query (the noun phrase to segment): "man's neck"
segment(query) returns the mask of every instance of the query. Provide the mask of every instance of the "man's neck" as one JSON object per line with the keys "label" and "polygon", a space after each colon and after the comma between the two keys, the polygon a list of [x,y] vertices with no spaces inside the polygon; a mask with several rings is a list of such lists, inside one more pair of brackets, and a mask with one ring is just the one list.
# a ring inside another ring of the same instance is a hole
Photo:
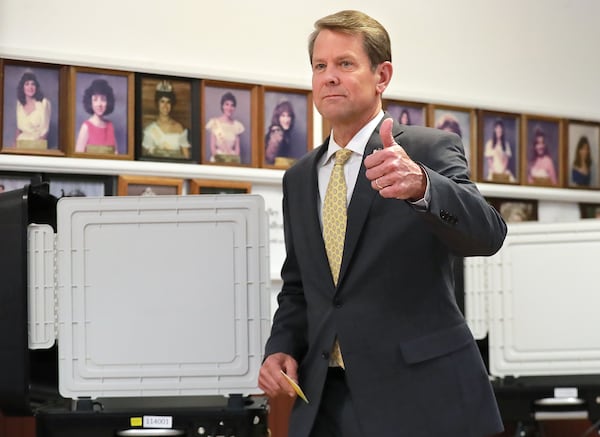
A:
{"label": "man's neck", "polygon": [[377,108],[377,111],[364,117],[359,121],[355,121],[351,123],[346,123],[340,122],[336,124],[332,123],[332,128],[334,140],[340,147],[346,147],[346,146],[362,128],[380,113],[381,108]]}

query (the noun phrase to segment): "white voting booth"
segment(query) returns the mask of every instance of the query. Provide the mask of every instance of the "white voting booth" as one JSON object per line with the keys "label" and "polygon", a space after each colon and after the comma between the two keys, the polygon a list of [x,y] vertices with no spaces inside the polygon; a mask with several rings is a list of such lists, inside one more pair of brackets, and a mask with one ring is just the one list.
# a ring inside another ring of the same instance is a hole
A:
{"label": "white voting booth", "polygon": [[[56,205],[56,223],[36,223],[34,219],[16,221],[27,235],[27,328],[27,357],[22,364],[33,367],[37,350],[57,349],[58,390],[61,397],[75,401],[89,400],[90,409],[110,409],[110,399],[122,399],[118,404],[123,424],[89,422],[87,428],[107,429],[94,435],[126,435],[143,432],[145,422],[127,423],[132,410],[149,404],[148,411],[159,411],[169,435],[207,435],[230,432],[246,436],[245,425],[257,436],[266,435],[266,404],[248,396],[260,393],[257,382],[265,342],[270,330],[270,300],[267,220],[262,197],[254,195],[198,195],[194,196],[154,196],[144,197],[60,198]],[[61,411],[61,431],[54,430],[57,415],[43,414],[41,428],[50,436],[69,435],[69,414]],[[22,199],[12,196],[17,209],[31,212],[34,193],[25,188]],[[213,407],[211,420],[199,405]],[[227,407],[230,396],[236,398],[237,405]],[[3,354],[10,347],[0,343]],[[90,411],[90,415],[97,421],[99,416]],[[164,409],[173,411],[165,416]]]}
{"label": "white voting booth", "polygon": [[486,339],[489,370],[501,399],[503,389],[514,390],[513,395],[520,389],[522,398],[529,394],[532,413],[538,418],[574,418],[581,417],[600,418],[600,334],[598,313],[600,306],[599,264],[600,252],[600,220],[583,220],[570,223],[524,223],[510,224],[506,240],[501,250],[494,256],[485,258],[468,258],[464,259],[465,313],[471,330],[478,340]]}

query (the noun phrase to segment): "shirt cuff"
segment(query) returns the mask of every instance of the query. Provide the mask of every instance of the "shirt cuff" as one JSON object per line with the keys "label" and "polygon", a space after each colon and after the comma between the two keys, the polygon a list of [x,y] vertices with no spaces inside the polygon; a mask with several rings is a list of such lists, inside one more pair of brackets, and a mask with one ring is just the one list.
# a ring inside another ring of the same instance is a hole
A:
{"label": "shirt cuff", "polygon": [[428,210],[431,197],[429,176],[425,170],[423,170],[425,174],[426,178],[426,189],[423,198],[415,201],[408,201],[417,211],[424,212]]}

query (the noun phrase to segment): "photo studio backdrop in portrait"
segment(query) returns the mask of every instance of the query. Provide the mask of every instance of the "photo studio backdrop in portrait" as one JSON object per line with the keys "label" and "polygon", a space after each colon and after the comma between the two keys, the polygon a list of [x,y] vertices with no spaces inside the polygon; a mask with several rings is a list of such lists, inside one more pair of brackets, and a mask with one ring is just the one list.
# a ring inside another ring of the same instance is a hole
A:
{"label": "photo studio backdrop in portrait", "polygon": [[598,329],[600,298],[598,291],[597,259],[600,253],[600,220],[583,220],[569,223],[510,223],[506,240],[502,248],[496,255],[486,258],[477,257],[464,259],[465,312],[471,330],[480,344],[483,356],[487,363],[504,421],[579,419],[600,420],[600,336]]}
{"label": "photo studio backdrop in portrait", "polygon": [[44,184],[0,194],[0,239],[3,243],[0,272],[4,282],[0,292],[0,408],[7,414],[35,414],[38,436],[187,436],[210,435],[267,436],[267,402],[258,389],[257,378],[270,325],[267,221],[263,197],[247,194],[182,196],[53,198]]}

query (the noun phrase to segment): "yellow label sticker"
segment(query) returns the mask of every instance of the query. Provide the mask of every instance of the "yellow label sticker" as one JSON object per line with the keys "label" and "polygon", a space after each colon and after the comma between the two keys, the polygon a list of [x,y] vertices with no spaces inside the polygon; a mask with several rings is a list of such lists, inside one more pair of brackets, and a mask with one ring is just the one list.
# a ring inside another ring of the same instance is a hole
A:
{"label": "yellow label sticker", "polygon": [[135,427],[141,427],[143,422],[142,421],[142,417],[131,417],[130,420],[130,426]]}

